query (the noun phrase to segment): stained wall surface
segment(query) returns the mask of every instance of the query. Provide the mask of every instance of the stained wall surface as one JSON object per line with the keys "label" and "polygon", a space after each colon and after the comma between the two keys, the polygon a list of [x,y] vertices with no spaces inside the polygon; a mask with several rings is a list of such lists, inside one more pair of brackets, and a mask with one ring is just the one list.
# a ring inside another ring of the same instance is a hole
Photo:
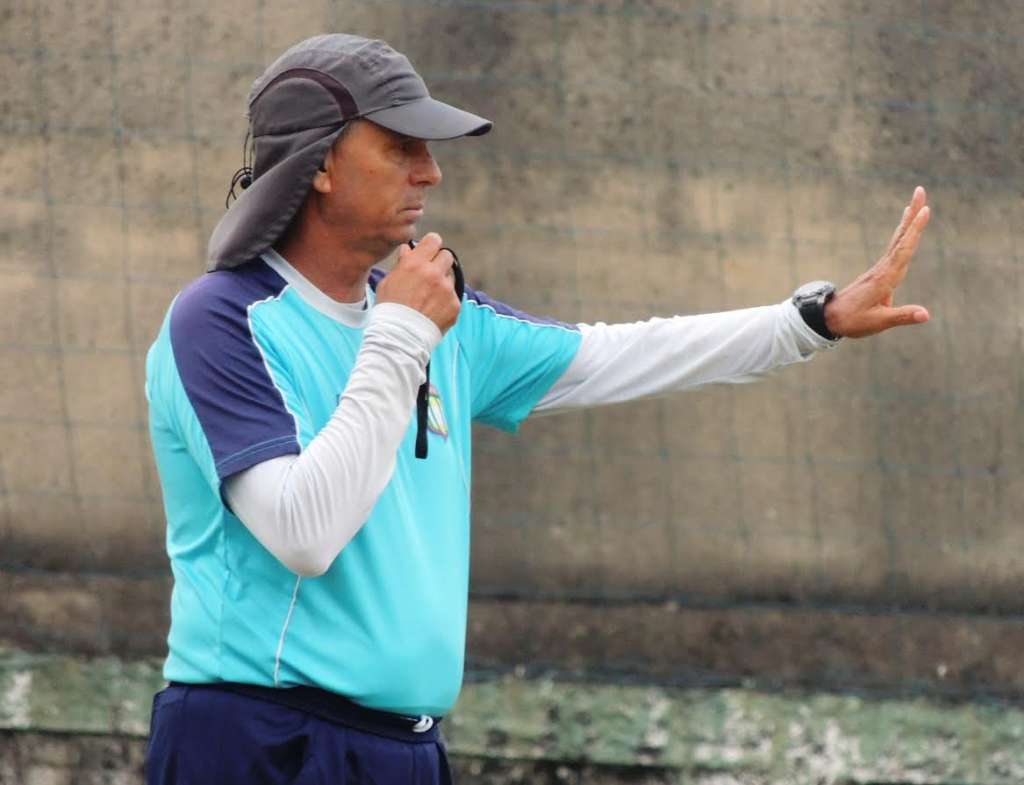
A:
{"label": "stained wall surface", "polygon": [[[857,0],[526,2],[305,2],[148,0],[84,3],[14,0],[0,9],[0,393],[0,573],[5,636],[25,645],[107,650],[119,644],[158,654],[164,632],[167,569],[159,486],[149,452],[143,383],[145,354],[177,289],[204,270],[205,240],[221,215],[230,174],[240,165],[248,85],[281,50],[307,35],[336,30],[383,37],[412,58],[435,94],[495,120],[492,135],[434,146],[445,175],[422,223],[458,250],[472,284],[518,307],[569,321],[627,321],[780,302],[800,283],[820,277],[847,283],[878,257],[916,183],[928,187],[935,216],[899,299],[929,306],[932,323],[841,346],[755,385],[705,388],[685,395],[530,421],[516,437],[478,429],[474,465],[473,589],[479,638],[502,663],[498,603],[558,609],[515,628],[542,661],[546,640],[569,632],[574,607],[797,608],[817,613],[1020,614],[1024,562],[1022,451],[1021,171],[1024,166],[1024,6],[1015,2],[870,3]],[[586,666],[586,635],[624,640],[615,667],[646,669],[667,621],[601,631],[611,614],[587,621],[566,667]],[[688,639],[698,671],[745,671],[729,659],[705,658],[700,647],[743,648],[713,624]],[[820,678],[843,673],[843,646],[830,648]]]}

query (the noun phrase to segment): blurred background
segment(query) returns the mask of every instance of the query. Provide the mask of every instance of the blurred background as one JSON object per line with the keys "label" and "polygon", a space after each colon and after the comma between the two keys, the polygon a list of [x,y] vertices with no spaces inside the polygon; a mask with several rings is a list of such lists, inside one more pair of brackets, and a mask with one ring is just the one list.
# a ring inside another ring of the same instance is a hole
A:
{"label": "blurred background", "polygon": [[1024,684],[1022,347],[1024,276],[1018,249],[1024,158],[1024,4],[1018,2],[815,0],[428,1],[271,3],[264,0],[4,0],[0,5],[0,595],[0,782],[135,782],[168,622],[169,576],[159,487],[149,450],[143,384],[145,355],[175,291],[205,270],[205,246],[242,153],[248,85],[284,49],[306,36],[333,30],[383,38],[409,56],[436,95],[496,121],[490,136],[433,146],[445,176],[422,223],[459,251],[470,284],[520,308],[568,321],[623,321],[781,302],[798,284],[821,277],[846,284],[879,256],[916,184],[927,187],[935,215],[899,297],[931,309],[931,323],[840,347],[759,383],[529,421],[516,436],[477,429],[468,684],[448,730],[460,782],[1021,782]]}

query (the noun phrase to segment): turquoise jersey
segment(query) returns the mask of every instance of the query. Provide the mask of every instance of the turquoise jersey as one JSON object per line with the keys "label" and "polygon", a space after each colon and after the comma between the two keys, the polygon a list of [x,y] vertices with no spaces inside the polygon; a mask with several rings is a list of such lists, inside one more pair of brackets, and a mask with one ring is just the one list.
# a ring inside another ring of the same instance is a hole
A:
{"label": "turquoise jersey", "polygon": [[[278,687],[311,685],[338,693],[366,706],[406,714],[444,715],[456,700],[463,674],[469,567],[471,424],[473,420],[514,431],[572,360],[581,340],[574,326],[529,317],[468,288],[458,320],[431,356],[428,459],[414,458],[416,423],[412,414],[393,475],[362,528],[322,577],[299,578],[269,553],[223,503],[223,480],[268,458],[299,453],[326,424],[336,408],[359,350],[365,324],[345,324],[312,307],[266,261],[258,260],[232,270],[208,273],[177,296],[146,359],[151,439],[162,486],[167,523],[166,542],[174,579],[165,678],[186,683],[238,682]],[[371,288],[383,274],[374,270]]]}

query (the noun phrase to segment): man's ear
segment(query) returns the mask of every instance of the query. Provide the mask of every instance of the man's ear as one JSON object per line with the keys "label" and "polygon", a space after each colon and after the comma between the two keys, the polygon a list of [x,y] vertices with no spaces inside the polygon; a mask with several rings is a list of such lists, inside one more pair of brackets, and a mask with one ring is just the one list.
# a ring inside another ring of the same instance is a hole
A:
{"label": "man's ear", "polygon": [[312,182],[312,187],[317,191],[321,193],[330,193],[332,189],[332,185],[330,175],[327,168],[328,164],[326,160],[321,164]]}

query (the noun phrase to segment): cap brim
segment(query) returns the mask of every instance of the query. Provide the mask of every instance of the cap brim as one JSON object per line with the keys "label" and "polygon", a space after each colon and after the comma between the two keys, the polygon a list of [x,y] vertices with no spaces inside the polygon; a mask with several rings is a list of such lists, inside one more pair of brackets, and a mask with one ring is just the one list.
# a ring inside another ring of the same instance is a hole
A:
{"label": "cap brim", "polygon": [[[338,128],[323,136],[314,136],[312,140],[262,174],[242,193],[215,227],[208,244],[208,270],[229,269],[250,261],[269,248],[282,236],[306,198],[314,176],[342,129]],[[322,134],[324,129],[314,129],[317,134]]]}
{"label": "cap brim", "polygon": [[491,121],[429,97],[412,102],[368,113],[363,117],[388,129],[413,138],[428,140],[444,140],[485,134],[493,128]]}

